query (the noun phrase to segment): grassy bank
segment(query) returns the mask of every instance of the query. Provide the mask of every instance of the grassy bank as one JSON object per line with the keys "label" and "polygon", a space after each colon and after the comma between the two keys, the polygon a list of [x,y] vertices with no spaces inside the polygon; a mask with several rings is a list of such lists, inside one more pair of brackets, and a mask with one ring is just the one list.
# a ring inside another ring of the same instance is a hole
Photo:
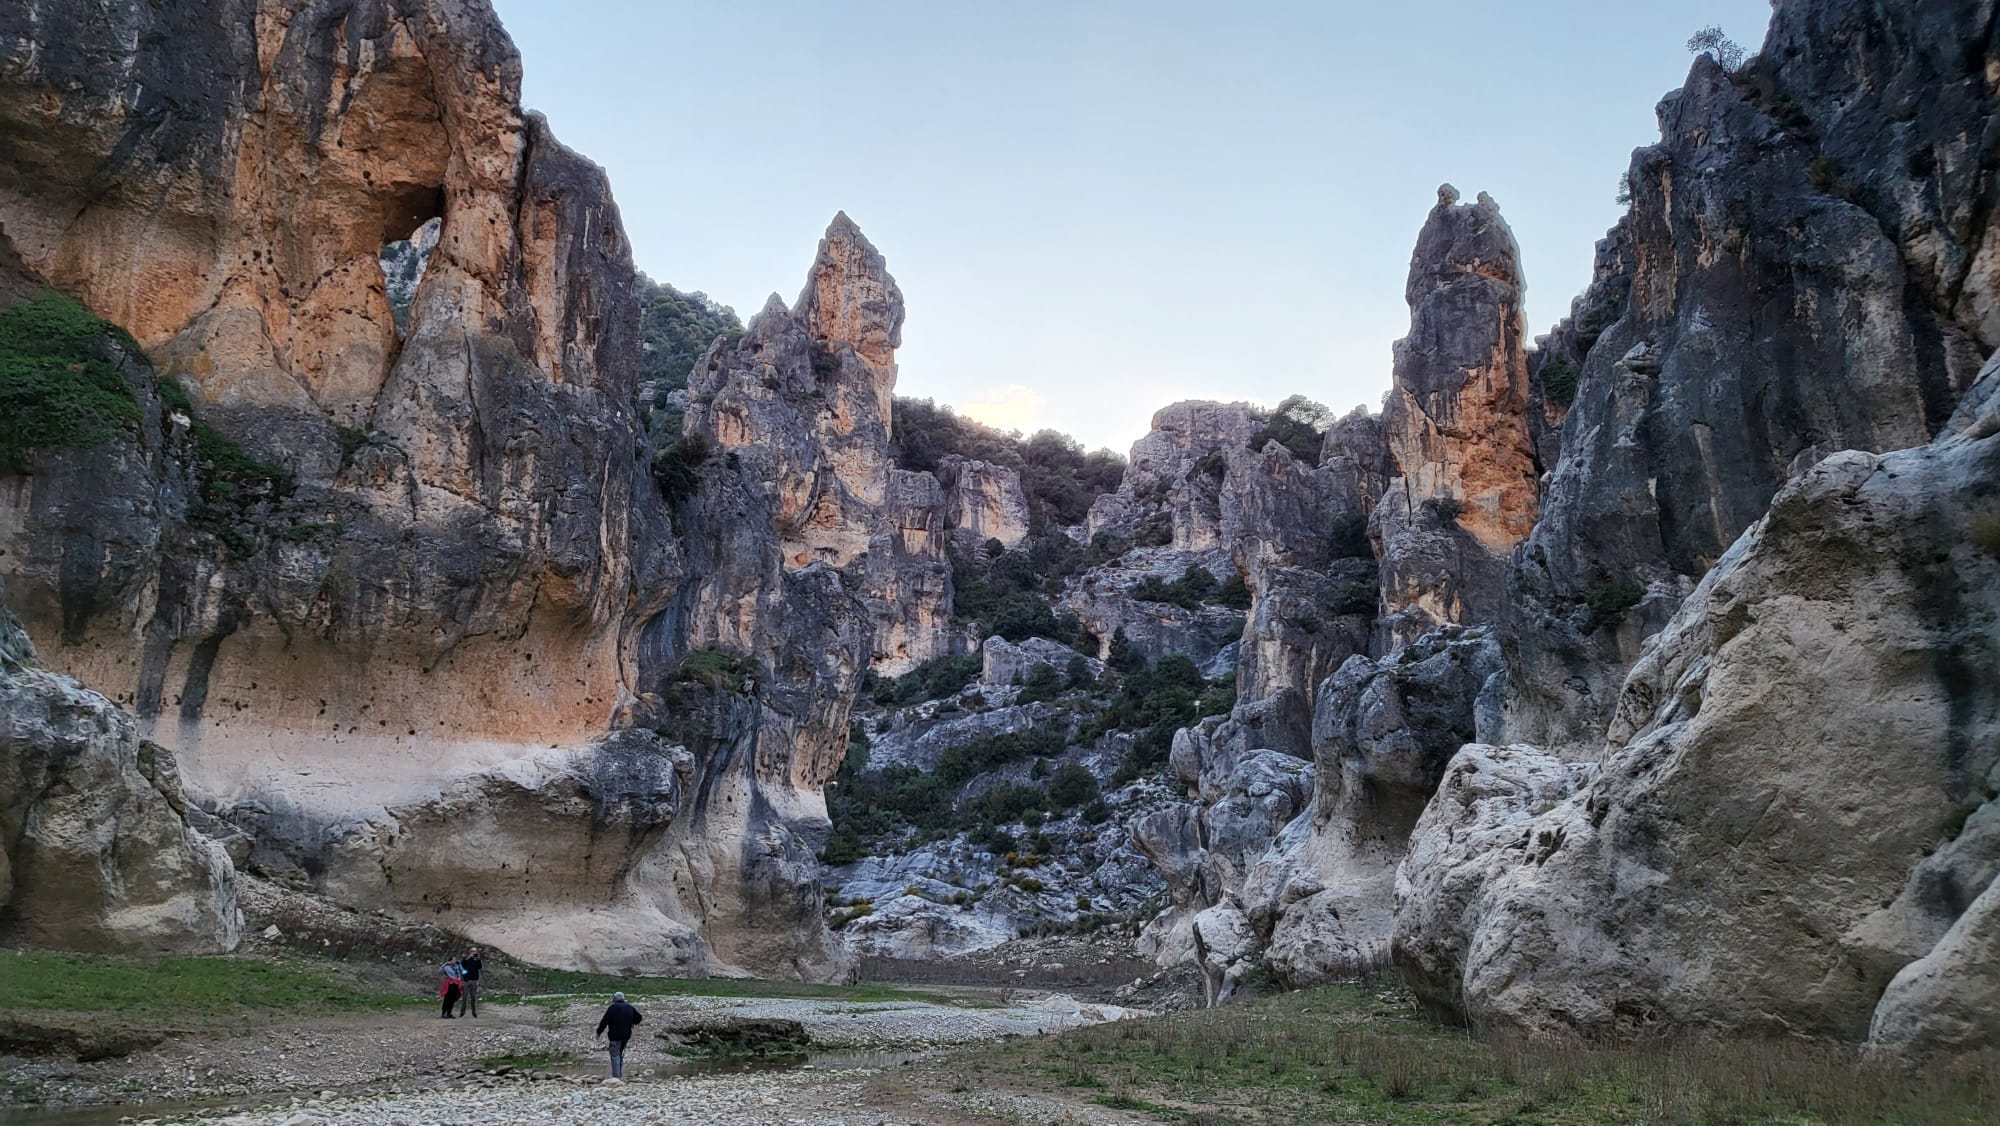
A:
{"label": "grassy bank", "polygon": [[1068,1093],[1104,1105],[1187,1123],[1367,1122],[1552,1123],[1659,1122],[1716,1123],[1984,1123],[2000,1119],[2000,1060],[1991,1056],[1919,1065],[1866,1057],[1853,1047],[1773,1041],[1714,1041],[1601,1048],[1487,1041],[1423,1021],[1397,985],[1332,987],[984,1048],[954,1061],[968,1086],[1014,1085]]}
{"label": "grassy bank", "polygon": [[358,986],[330,967],[301,960],[222,956],[160,959],[113,958],[50,952],[0,951],[0,1012],[114,1012],[135,1022],[168,1024],[262,1013],[321,1013],[393,1008],[423,1000],[415,995],[389,993]]}

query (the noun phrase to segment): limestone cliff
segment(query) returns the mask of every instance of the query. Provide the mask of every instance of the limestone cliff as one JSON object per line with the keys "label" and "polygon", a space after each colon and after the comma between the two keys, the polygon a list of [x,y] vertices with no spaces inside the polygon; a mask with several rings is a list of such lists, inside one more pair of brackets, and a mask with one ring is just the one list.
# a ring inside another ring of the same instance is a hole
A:
{"label": "limestone cliff", "polygon": [[[0,16],[0,130],[10,137],[0,175],[0,227],[29,269],[133,333],[192,400],[197,419],[270,470],[248,485],[213,464],[191,497],[151,440],[47,457],[11,487],[6,554],[14,604],[48,660],[130,705],[202,786],[226,800],[275,798],[318,816],[400,797],[536,747],[585,742],[602,733],[636,676],[633,627],[672,585],[675,563],[663,509],[645,478],[631,383],[637,346],[629,251],[601,171],[554,142],[542,120],[520,110],[518,57],[484,2],[260,2],[97,6],[37,0]],[[440,215],[439,235],[401,333],[388,306],[379,253]]]}
{"label": "limestone cliff", "polygon": [[699,485],[675,512],[687,544],[690,572],[653,639],[671,670],[665,700],[649,703],[654,716],[693,750],[699,783],[676,846],[691,864],[674,882],[700,916],[720,957],[752,972],[825,976],[839,971],[847,954],[822,925],[817,859],[829,833],[823,790],[847,751],[850,712],[863,674],[872,667],[893,673],[944,652],[950,642],[951,576],[944,559],[944,495],[934,477],[889,466],[888,423],[903,304],[881,256],[843,213],[828,229],[804,292],[790,310],[774,296],[735,345],[719,340],[691,373],[684,445],[699,458]]}
{"label": "limestone cliff", "polygon": [[1531,748],[1466,747],[1417,831],[1398,880],[1396,956],[1414,986],[1438,1011],[1483,1023],[1547,1032],[1697,1026],[1863,1039],[1931,1046],[1979,1047],[2000,1035],[1989,1004],[2000,991],[2000,965],[1985,957],[2000,859],[2000,702],[1991,673],[2000,655],[2000,398],[2000,359],[1936,443],[1888,455],[1842,451],[1799,475],[1705,576],[1623,683],[1601,768],[1580,773]]}
{"label": "limestone cliff", "polygon": [[[675,901],[666,836],[690,768],[687,752],[630,725],[660,676],[641,639],[673,592],[680,564],[665,505],[648,474],[633,389],[639,345],[630,253],[601,171],[561,146],[519,102],[520,61],[489,8],[477,0],[288,0],[100,6],[36,0],[0,15],[0,232],[11,271],[73,295],[134,334],[161,370],[134,358],[123,368],[139,418],[102,443],[34,450],[24,472],[0,484],[0,551],[13,605],[51,664],[106,690],[179,759],[190,795],[256,837],[245,862],[379,908],[426,913],[539,961],[613,969],[704,970],[700,914]],[[391,306],[382,252],[418,232],[429,248],[402,317]],[[644,929],[658,940],[604,949],[618,929]],[[455,834],[479,826],[481,848],[460,848]],[[595,931],[560,922],[597,911]]]}
{"label": "limestone cliff", "polygon": [[2000,53],[1991,4],[1948,1],[1892,6],[1779,2],[1761,55],[1731,74],[1706,57],[1660,108],[1662,142],[1634,156],[1631,212],[1600,246],[1593,285],[1545,342],[1537,371],[1543,396],[1576,377],[1539,525],[1513,558],[1503,619],[1505,747],[1469,745],[1455,758],[1398,874],[1395,957],[1428,1002],[1444,1015],[1545,1032],[1715,1027],[1950,1048],[1993,1043],[1991,935],[1994,615],[1995,386],[1995,350],[1994,83]]}
{"label": "limestone cliff", "polygon": [[1854,3],[1777,3],[1765,49],[1733,75],[1703,55],[1682,87],[1659,104],[1660,142],[1633,154],[1630,212],[1599,246],[1593,283],[1541,350],[1574,386],[1538,527],[1509,570],[1505,644],[1510,662],[1506,738],[1587,755],[1595,751],[1623,675],[1676,604],[1792,477],[1837,449],[1893,450],[1922,444],[1935,432],[2000,336],[1993,308],[2000,272],[2000,227],[1990,222],[2000,188],[1991,175],[1994,35],[1990,6],[1973,0],[1939,0],[1884,8]]}

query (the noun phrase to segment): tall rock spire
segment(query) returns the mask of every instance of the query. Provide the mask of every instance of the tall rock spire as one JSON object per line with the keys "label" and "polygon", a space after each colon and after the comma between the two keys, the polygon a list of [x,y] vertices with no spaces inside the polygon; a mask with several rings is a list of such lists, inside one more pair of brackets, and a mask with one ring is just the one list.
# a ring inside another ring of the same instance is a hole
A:
{"label": "tall rock spire", "polygon": [[1383,551],[1385,603],[1396,639],[1408,641],[1439,622],[1469,622],[1489,618],[1497,602],[1504,555],[1531,532],[1538,510],[1534,444],[1527,416],[1529,384],[1522,305],[1525,288],[1515,241],[1495,202],[1483,193],[1470,205],[1447,183],[1418,237],[1405,290],[1411,313],[1410,333],[1395,345],[1393,385],[1383,411],[1383,431],[1397,472],[1376,513],[1375,530]]}

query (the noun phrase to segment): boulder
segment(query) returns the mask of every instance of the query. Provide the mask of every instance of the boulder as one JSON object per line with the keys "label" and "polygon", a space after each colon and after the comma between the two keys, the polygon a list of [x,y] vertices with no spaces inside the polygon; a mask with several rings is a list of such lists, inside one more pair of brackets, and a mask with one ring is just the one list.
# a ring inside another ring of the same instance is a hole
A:
{"label": "boulder", "polygon": [[10,944],[105,953],[192,954],[228,952],[241,940],[242,919],[235,900],[235,874],[224,849],[188,825],[187,803],[171,751],[140,738],[133,718],[97,693],[38,665],[33,648],[11,614],[0,604],[0,842],[0,939]]}
{"label": "boulder", "polygon": [[[1993,797],[2000,785],[2000,685],[1975,671],[2000,667],[2000,547],[1986,530],[2000,525],[2000,398],[1979,388],[1930,445],[1884,455],[1851,450],[1825,458],[1796,477],[1705,576],[1627,676],[1610,721],[1602,770],[1567,797],[1510,784],[1503,814],[1482,810],[1476,789],[1488,751],[1468,747],[1417,827],[1399,879],[1395,954],[1422,998],[1437,1009],[1489,1026],[1562,1032],[1701,1027],[1865,1039],[1872,1029],[1898,1043],[1984,1043],[1992,1025],[1967,1017],[1965,1003],[1991,992],[2000,964],[1980,956],[1990,932],[1988,889],[1996,872]],[[1553,779],[1557,766],[1540,761],[1532,772]],[[1981,378],[2000,381],[2000,359]]]}
{"label": "boulder", "polygon": [[996,635],[987,639],[981,646],[982,668],[981,683],[993,687],[1017,686],[1024,683],[1036,668],[1049,667],[1066,676],[1072,661],[1082,660],[1093,681],[1103,673],[1103,662],[1083,655],[1068,646],[1042,638],[1028,638],[1016,644]]}

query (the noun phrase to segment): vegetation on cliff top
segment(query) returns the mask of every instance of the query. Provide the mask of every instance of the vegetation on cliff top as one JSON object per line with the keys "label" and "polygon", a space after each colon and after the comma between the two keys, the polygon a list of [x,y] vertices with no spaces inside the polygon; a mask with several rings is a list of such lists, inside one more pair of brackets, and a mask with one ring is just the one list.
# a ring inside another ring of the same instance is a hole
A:
{"label": "vegetation on cliff top", "polygon": [[135,342],[122,329],[89,313],[79,302],[51,291],[0,313],[0,473],[22,473],[32,449],[87,447],[109,440],[121,431],[136,429],[143,417],[139,401],[120,368],[126,357],[143,355]]}
{"label": "vegetation on cliff top", "polygon": [[935,472],[943,458],[953,455],[1000,465],[1018,471],[1033,519],[1065,526],[1080,523],[1097,497],[1118,489],[1126,460],[1108,449],[1088,451],[1068,436],[1047,428],[1024,438],[1018,431],[1002,432],[959,415],[950,407],[927,399],[897,398],[893,408],[892,439],[897,464],[906,470]]}
{"label": "vegetation on cliff top", "polygon": [[653,385],[655,406],[668,391],[685,388],[692,367],[718,336],[733,342],[743,336],[745,326],[732,308],[721,304],[699,291],[682,291],[669,284],[656,282],[641,272],[636,281],[643,352],[639,369],[639,382]]}

